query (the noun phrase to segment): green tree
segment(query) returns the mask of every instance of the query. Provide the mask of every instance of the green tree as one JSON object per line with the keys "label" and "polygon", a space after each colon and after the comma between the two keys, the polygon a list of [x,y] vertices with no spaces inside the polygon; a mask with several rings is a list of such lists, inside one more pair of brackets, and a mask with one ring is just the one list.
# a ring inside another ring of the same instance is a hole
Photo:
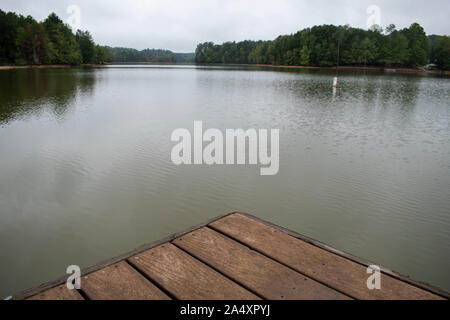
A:
{"label": "green tree", "polygon": [[305,66],[309,66],[310,64],[310,56],[311,52],[310,51],[306,45],[304,45],[301,50],[300,53],[300,65]]}
{"label": "green tree", "polygon": [[17,44],[18,29],[20,22],[20,18],[15,13],[9,12],[7,13],[1,10],[0,11],[0,63],[13,63],[16,58],[18,49]]}
{"label": "green tree", "polygon": [[23,27],[19,27],[17,34],[16,44],[19,49],[17,53],[16,60],[18,62],[24,61],[29,64],[40,64],[44,63],[46,58],[45,43],[46,41],[42,25],[38,23],[30,17],[27,17],[27,23]]}
{"label": "green tree", "polygon": [[380,59],[379,61],[384,64],[391,65],[407,65],[409,57],[408,40],[403,34],[395,30],[388,35],[384,45],[381,49]]}
{"label": "green tree", "polygon": [[376,46],[373,43],[367,36],[362,42],[361,45],[361,57],[363,60],[365,65],[368,63],[373,62],[376,56],[377,50]]}
{"label": "green tree", "polygon": [[407,38],[408,42],[408,54],[407,65],[413,67],[422,66],[428,63],[428,56],[429,48],[428,39],[424,30],[418,23],[414,23],[407,29],[402,30],[403,35]]}
{"label": "green tree", "polygon": [[376,24],[375,24],[371,26],[369,30],[370,31],[381,34],[382,32],[383,34],[383,29],[380,25]]}
{"label": "green tree", "polygon": [[[54,13],[50,14],[43,22],[38,22],[30,16],[25,17],[11,12],[5,12],[0,9],[0,64],[69,64],[76,65],[83,62],[90,63],[102,63],[114,59],[107,48],[96,45],[88,31],[78,31],[75,36],[69,26],[64,24],[62,20]],[[138,57],[144,56],[152,61],[158,59],[169,61],[193,59],[193,54],[175,54],[166,50],[151,50],[139,52]],[[132,49],[126,49],[127,52]]]}
{"label": "green tree", "polygon": [[75,37],[70,27],[64,24],[55,13],[51,13],[43,23],[44,29],[51,44],[51,52],[48,54],[51,58],[51,63],[78,65],[83,61],[80,49]]}
{"label": "green tree", "polygon": [[102,64],[106,62],[110,62],[114,59],[113,58],[109,51],[107,47],[96,45],[94,49],[94,57],[93,62],[95,63]]}
{"label": "green tree", "polygon": [[76,35],[76,40],[80,49],[81,54],[83,63],[94,63],[95,61],[95,57],[96,51],[95,44],[91,35],[89,31],[85,31],[77,30]]}
{"label": "green tree", "polygon": [[396,28],[395,24],[391,24],[387,26],[385,31],[387,32],[385,33],[389,35],[396,30]]}
{"label": "green tree", "polygon": [[449,70],[450,70],[450,37],[448,36],[442,36],[437,39],[432,48],[431,54],[432,56],[432,62],[436,64],[440,69]]}
{"label": "green tree", "polygon": [[393,24],[386,27],[385,34],[380,26],[375,26],[368,30],[343,26],[323,25],[305,29],[291,35],[278,36],[274,41],[258,41],[228,42],[221,45],[216,45],[210,42],[199,44],[196,51],[195,60],[200,63],[244,63],[301,65],[322,66],[335,66],[337,60],[338,44],[340,49],[340,65],[355,65],[359,64],[382,65],[394,65],[414,67],[426,64],[430,51],[429,41],[422,27],[418,24],[414,24],[409,28],[398,31]]}

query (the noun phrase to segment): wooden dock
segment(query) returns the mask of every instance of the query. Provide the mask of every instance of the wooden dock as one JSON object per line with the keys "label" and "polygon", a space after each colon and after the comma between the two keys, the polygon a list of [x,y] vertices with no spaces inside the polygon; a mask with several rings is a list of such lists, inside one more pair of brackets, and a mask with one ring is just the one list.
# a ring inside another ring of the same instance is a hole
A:
{"label": "wooden dock", "polygon": [[146,245],[82,271],[81,290],[68,290],[65,284],[67,276],[15,295],[13,299],[48,300],[77,300],[90,299],[94,300],[127,299],[147,300],[162,299],[199,300],[257,300],[261,299],[316,300],[348,300],[352,299],[373,300],[424,300],[449,299],[448,292],[420,283],[381,267],[381,289],[369,290],[366,285],[368,277],[367,267],[373,263],[357,258],[296,233],[243,213],[230,213],[154,243]]}

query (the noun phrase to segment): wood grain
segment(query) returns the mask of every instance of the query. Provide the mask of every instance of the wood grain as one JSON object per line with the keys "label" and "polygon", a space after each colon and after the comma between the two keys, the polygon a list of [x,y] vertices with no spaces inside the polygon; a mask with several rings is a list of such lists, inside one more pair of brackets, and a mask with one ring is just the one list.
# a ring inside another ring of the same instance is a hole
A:
{"label": "wood grain", "polygon": [[116,264],[109,266],[88,275],[82,278],[81,289],[89,299],[96,300],[168,300],[170,298],[154,285],[125,262],[121,262]]}
{"label": "wood grain", "polygon": [[84,300],[82,296],[76,291],[78,290],[69,290],[66,286],[65,284],[45,291],[34,296],[28,298],[27,300]]}
{"label": "wood grain", "polygon": [[202,228],[179,238],[174,240],[173,243],[182,248],[212,267],[266,299],[303,299],[307,300],[318,299],[349,299],[348,297],[313,280],[301,274],[238,243],[231,239],[208,228]]}
{"label": "wood grain", "polygon": [[165,290],[178,299],[187,300],[202,300],[206,299],[215,300],[222,300],[226,299],[233,300],[254,300],[260,298],[253,294],[181,250],[170,244],[165,244],[134,256],[128,259],[128,262],[158,284]]}
{"label": "wood grain", "polygon": [[211,227],[223,233],[276,260],[281,262],[298,271],[331,287],[336,288],[352,297],[359,299],[392,299],[397,300],[408,299],[441,299],[441,297],[386,275],[381,274],[381,290],[368,290],[366,283],[369,276],[366,267],[295,238],[257,221],[239,214],[235,214],[223,218],[210,224]]}
{"label": "wood grain", "polygon": [[270,299],[337,299],[428,300],[449,298],[449,294],[443,290],[421,283],[382,267],[381,290],[369,290],[366,285],[368,275],[366,271],[371,262],[348,254],[312,239],[262,220],[248,214],[231,213],[208,221],[199,225],[105,261],[83,270],[82,286],[81,290],[67,290],[65,283],[68,275],[14,295],[14,299],[44,300],[123,299],[181,299],[200,300],[207,299],[218,300],[225,299],[236,300],[265,298]]}

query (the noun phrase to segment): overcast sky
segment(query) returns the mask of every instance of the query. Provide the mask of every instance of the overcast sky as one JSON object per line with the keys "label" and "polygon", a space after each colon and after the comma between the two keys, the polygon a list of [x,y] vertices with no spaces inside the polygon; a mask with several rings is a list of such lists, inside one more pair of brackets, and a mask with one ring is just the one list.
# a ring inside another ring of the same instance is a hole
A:
{"label": "overcast sky", "polygon": [[81,29],[90,31],[96,42],[103,45],[129,47],[140,49],[149,48],[158,48],[169,49],[176,52],[193,52],[198,43],[208,41],[219,43],[227,41],[256,40],[271,40],[282,34],[291,34],[301,29],[315,25],[328,24],[342,25],[347,24],[358,27],[367,28],[367,20],[376,18],[378,12],[367,13],[367,8],[374,4],[380,8],[380,23],[384,27],[392,22],[400,28],[408,26],[414,22],[419,22],[425,29],[428,34],[450,34],[450,0],[409,1],[405,0],[337,0],[333,1],[315,0],[148,0],[1,0],[0,9],[32,16],[38,20],[43,20],[49,13],[54,12],[67,23],[71,14],[67,13],[69,5],[77,5],[80,9]]}

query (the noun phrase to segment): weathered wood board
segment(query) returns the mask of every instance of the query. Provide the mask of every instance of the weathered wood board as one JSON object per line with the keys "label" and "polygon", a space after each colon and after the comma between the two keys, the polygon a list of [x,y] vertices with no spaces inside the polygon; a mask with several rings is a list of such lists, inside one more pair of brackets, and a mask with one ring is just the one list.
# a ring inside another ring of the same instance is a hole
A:
{"label": "weathered wood board", "polygon": [[442,290],[413,280],[381,267],[381,290],[370,290],[367,286],[367,267],[373,264],[330,247],[326,245],[247,214],[231,213],[201,224],[186,231],[144,246],[84,270],[80,290],[69,290],[65,284],[67,276],[13,296],[14,299],[42,300],[166,300],[171,299],[194,300],[256,300],[260,299],[339,300],[361,299],[366,300],[424,300],[449,299],[449,294]]}

